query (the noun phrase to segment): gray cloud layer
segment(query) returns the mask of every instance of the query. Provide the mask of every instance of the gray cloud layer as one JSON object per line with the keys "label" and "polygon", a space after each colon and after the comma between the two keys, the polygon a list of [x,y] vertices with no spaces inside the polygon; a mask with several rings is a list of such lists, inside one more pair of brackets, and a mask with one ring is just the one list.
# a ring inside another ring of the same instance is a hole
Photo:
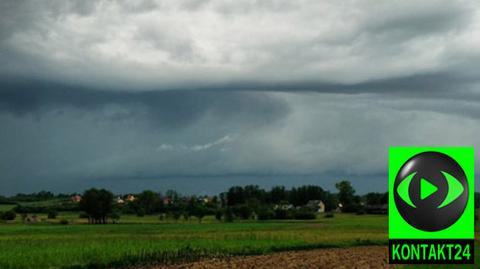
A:
{"label": "gray cloud layer", "polygon": [[98,87],[103,85],[126,89],[162,89],[207,87],[246,83],[283,84],[307,83],[352,84],[442,73],[447,73],[453,77],[476,77],[477,73],[471,69],[478,63],[478,7],[474,2],[460,1],[404,1],[397,3],[380,3],[373,1],[352,1],[347,3],[335,1],[276,1],[231,3],[213,1],[138,1],[134,4],[130,1],[56,1],[32,2],[2,1],[1,32],[2,62],[6,63],[0,71],[13,76],[39,77],[91,85]]}
{"label": "gray cloud layer", "polygon": [[172,186],[171,178],[184,178],[182,187],[190,181],[192,191],[210,189],[197,183],[214,178],[238,183],[239,177],[263,176],[269,178],[294,178],[319,178],[318,184],[340,177],[354,178],[360,189],[367,178],[375,178],[383,187],[388,145],[478,145],[480,45],[480,9],[475,1],[407,1],[384,3],[376,1],[233,1],[71,1],[1,1],[0,6],[0,155],[0,193],[46,189],[74,191],[91,185],[116,186],[117,179],[127,186]]}

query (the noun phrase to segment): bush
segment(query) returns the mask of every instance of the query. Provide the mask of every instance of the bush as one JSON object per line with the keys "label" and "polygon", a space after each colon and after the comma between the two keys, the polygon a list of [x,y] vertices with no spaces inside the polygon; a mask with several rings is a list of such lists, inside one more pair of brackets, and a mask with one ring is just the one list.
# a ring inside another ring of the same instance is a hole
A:
{"label": "bush", "polygon": [[112,221],[113,224],[117,223],[120,218],[121,217],[119,213],[115,212],[114,212],[110,214],[109,217]]}
{"label": "bush", "polygon": [[16,217],[16,213],[12,210],[10,210],[3,213],[0,213],[0,217],[2,220],[7,221],[15,220]]}
{"label": "bush", "polygon": [[258,209],[256,213],[257,213],[257,219],[260,220],[266,220],[273,219],[275,216],[275,212],[272,210],[266,207],[261,207],[263,208]]}
{"label": "bush", "polygon": [[285,219],[289,219],[289,215],[287,210],[283,209],[277,209],[274,211],[274,215],[275,219],[279,219],[281,220]]}
{"label": "bush", "polygon": [[27,206],[17,205],[13,210],[17,213],[21,214],[24,213],[48,213],[50,209],[46,207],[42,206]]}
{"label": "bush", "polygon": [[361,209],[362,206],[359,204],[354,203],[352,204],[347,205],[342,208],[342,212],[349,213],[355,213],[360,209]]}
{"label": "bush", "polygon": [[138,217],[144,217],[145,215],[145,210],[142,208],[141,208],[136,211],[138,212],[136,212]]}
{"label": "bush", "polygon": [[138,205],[132,202],[128,202],[124,204],[119,206],[122,214],[136,214],[138,209]]}
{"label": "bush", "polygon": [[183,210],[182,215],[185,221],[189,221],[190,219],[190,212],[186,211],[184,211]]}
{"label": "bush", "polygon": [[245,220],[250,219],[251,215],[252,215],[253,211],[251,208],[246,205],[241,205],[235,208],[235,215],[239,217],[240,218]]}
{"label": "bush", "polygon": [[65,219],[62,219],[62,221],[61,219],[59,223],[62,225],[68,225],[69,223],[69,221]]}
{"label": "bush", "polygon": [[54,211],[58,212],[63,211],[79,211],[79,205],[68,202],[63,202],[60,204],[56,204],[52,206],[46,207],[48,206],[25,206],[19,205],[15,206],[13,210],[17,213],[20,214],[24,213],[35,214],[44,213],[48,214],[50,211]]}
{"label": "bush", "polygon": [[332,212],[326,212],[324,215],[325,218],[333,218],[334,217],[334,213]]}
{"label": "bush", "polygon": [[361,208],[357,210],[356,213],[358,215],[362,215],[366,214],[366,213],[365,209]]}
{"label": "bush", "polygon": [[47,218],[50,219],[55,219],[57,217],[58,213],[56,211],[52,210],[51,209],[48,213]]}
{"label": "bush", "polygon": [[171,213],[171,214],[174,220],[177,221],[179,220],[181,216],[181,212],[177,210],[176,210],[172,212]]}
{"label": "bush", "polygon": [[300,211],[296,211],[294,215],[294,218],[298,220],[309,220],[316,219],[316,214],[314,212],[306,210],[298,210]]}
{"label": "bush", "polygon": [[53,209],[53,210],[58,211],[67,211],[71,212],[75,211],[79,211],[81,210],[79,204],[77,203],[72,202],[68,201],[66,201],[54,206]]}
{"label": "bush", "polygon": [[222,217],[224,213],[221,209],[217,209],[215,212],[215,217],[217,221],[221,221],[222,219]]}
{"label": "bush", "polygon": [[234,215],[232,210],[231,207],[227,207],[224,213],[224,221],[227,222],[233,222],[234,218]]}
{"label": "bush", "polygon": [[89,217],[89,215],[85,213],[80,213],[79,216],[80,219],[88,219]]}
{"label": "bush", "polygon": [[202,219],[204,218],[207,213],[207,209],[203,206],[199,206],[195,208],[193,213],[196,218],[197,218],[199,223],[201,223]]}

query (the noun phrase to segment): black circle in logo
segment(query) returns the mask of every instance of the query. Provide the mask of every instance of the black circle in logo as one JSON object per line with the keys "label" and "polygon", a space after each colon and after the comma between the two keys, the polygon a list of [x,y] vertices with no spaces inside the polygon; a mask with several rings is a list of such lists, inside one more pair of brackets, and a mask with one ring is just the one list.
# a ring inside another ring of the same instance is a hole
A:
{"label": "black circle in logo", "polygon": [[[453,159],[445,154],[437,152],[423,152],[412,157],[403,164],[396,176],[394,186],[394,198],[395,204],[400,214],[407,223],[418,229],[426,231],[438,231],[449,227],[455,223],[463,213],[466,207],[468,199],[468,184],[466,176],[460,165]],[[452,201],[445,205],[444,202],[449,193],[449,182],[445,175],[450,175],[458,181],[458,187],[464,190]],[[408,190],[409,202],[399,195],[398,187],[404,180],[411,180],[405,190]],[[431,188],[425,193],[426,187]]]}

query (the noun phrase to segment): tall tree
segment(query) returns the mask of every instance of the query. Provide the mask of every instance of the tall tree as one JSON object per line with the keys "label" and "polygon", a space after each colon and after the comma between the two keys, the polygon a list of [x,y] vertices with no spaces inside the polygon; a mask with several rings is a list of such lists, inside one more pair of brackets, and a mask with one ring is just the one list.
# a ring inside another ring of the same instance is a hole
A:
{"label": "tall tree", "polygon": [[382,193],[372,192],[368,193],[367,193],[364,197],[366,205],[376,205],[381,204],[381,200],[383,195]]}
{"label": "tall tree", "polygon": [[166,191],[165,196],[171,199],[173,203],[175,203],[179,201],[181,197],[181,196],[177,191],[173,190],[172,191],[171,189]]}
{"label": "tall tree", "polygon": [[226,195],[227,204],[228,206],[232,206],[245,203],[245,196],[244,192],[243,187],[239,186],[232,186],[228,191]]}
{"label": "tall tree", "polygon": [[289,198],[290,202],[291,203],[296,206],[300,206],[304,205],[309,202],[307,201],[314,200],[322,200],[322,201],[326,198],[325,196],[325,192],[321,187],[313,185],[304,185],[306,186],[301,186],[297,188],[293,188],[290,192]]}
{"label": "tall tree", "polygon": [[102,189],[98,190],[98,189],[93,188],[84,192],[80,205],[81,209],[88,215],[89,223],[102,224],[107,224],[107,217],[113,210],[113,194],[109,191]]}
{"label": "tall tree", "polygon": [[288,193],[284,186],[274,186],[270,191],[269,195],[269,199],[271,203],[276,204],[278,204],[284,201],[287,201],[288,199]]}
{"label": "tall tree", "polygon": [[347,212],[353,212],[357,210],[358,204],[356,203],[355,190],[349,181],[343,181],[336,183],[336,185],[335,185],[339,192],[338,195],[338,199],[342,206],[342,211]]}
{"label": "tall tree", "polygon": [[337,209],[338,203],[338,199],[336,194],[333,194],[327,191],[325,193],[325,197],[323,201],[325,205],[325,211],[331,211]]}
{"label": "tall tree", "polygon": [[145,190],[137,196],[137,198],[135,202],[138,204],[138,207],[144,210],[145,214],[151,214],[155,213],[160,210],[159,209],[161,200],[160,201],[160,196],[156,193],[150,190]]}

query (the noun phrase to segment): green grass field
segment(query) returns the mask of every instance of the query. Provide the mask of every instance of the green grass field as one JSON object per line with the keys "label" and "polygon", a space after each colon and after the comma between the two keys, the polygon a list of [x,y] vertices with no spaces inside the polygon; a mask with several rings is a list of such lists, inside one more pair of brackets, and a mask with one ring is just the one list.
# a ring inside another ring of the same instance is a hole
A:
{"label": "green grass field", "polygon": [[[25,225],[17,223],[0,225],[0,268],[26,268],[85,267],[89,265],[106,266],[124,266],[136,264],[160,263],[169,263],[194,260],[203,257],[207,257],[246,254],[259,254],[285,250],[330,247],[343,247],[368,244],[387,244],[387,218],[383,216],[360,216],[338,215],[333,218],[319,218],[313,221],[257,222],[220,223],[208,217],[201,225],[194,220],[189,222],[163,223],[154,217],[139,218],[131,216],[124,217],[121,224],[98,225],[76,224],[72,225],[44,224]],[[65,215],[58,218],[68,218],[74,215]]]}
{"label": "green grass field", "polygon": [[14,208],[16,206],[12,204],[0,204],[0,212],[2,212],[10,210]]}
{"label": "green grass field", "polygon": [[[320,216],[314,221],[284,221],[219,223],[211,217],[206,217],[203,223],[198,223],[195,219],[176,223],[172,220],[160,221],[155,215],[141,218],[134,216],[123,216],[119,224],[97,225],[87,225],[73,213],[61,213],[56,220],[28,225],[16,221],[9,224],[0,224],[0,268],[100,268],[110,266],[120,267],[141,264],[170,263],[193,261],[203,257],[219,257],[233,255],[248,255],[269,253],[277,251],[331,247],[346,247],[359,245],[388,244],[388,222],[386,216],[336,214],[334,218],[324,218]],[[61,218],[70,220],[71,225],[61,225],[57,223]],[[404,268],[453,268],[436,266],[432,267],[406,266]],[[454,268],[474,268],[457,266]],[[47,218],[43,214],[39,218]]]}
{"label": "green grass field", "polygon": [[[66,200],[58,199],[52,199],[50,200],[43,201],[27,202],[19,202],[18,204],[23,206],[40,207],[47,207],[56,205]],[[1,212],[7,211],[13,209],[16,205],[17,204],[0,204],[0,212]]]}

